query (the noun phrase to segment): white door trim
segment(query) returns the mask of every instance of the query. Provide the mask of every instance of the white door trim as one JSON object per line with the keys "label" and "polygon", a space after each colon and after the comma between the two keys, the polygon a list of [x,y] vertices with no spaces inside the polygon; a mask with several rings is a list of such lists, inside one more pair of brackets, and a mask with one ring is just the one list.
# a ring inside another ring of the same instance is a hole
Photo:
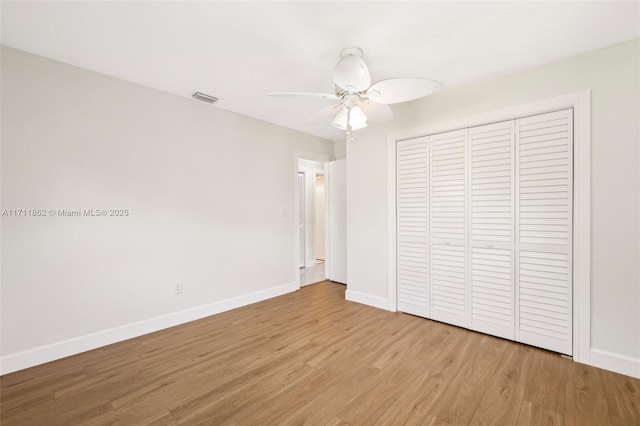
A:
{"label": "white door trim", "polygon": [[387,134],[387,233],[388,282],[387,296],[390,306],[397,307],[397,291],[396,274],[397,270],[396,251],[396,141],[469,127],[514,119],[573,107],[574,117],[574,161],[573,262],[573,357],[575,361],[590,364],[590,287],[590,143],[590,91],[584,91],[545,100],[426,126]]}

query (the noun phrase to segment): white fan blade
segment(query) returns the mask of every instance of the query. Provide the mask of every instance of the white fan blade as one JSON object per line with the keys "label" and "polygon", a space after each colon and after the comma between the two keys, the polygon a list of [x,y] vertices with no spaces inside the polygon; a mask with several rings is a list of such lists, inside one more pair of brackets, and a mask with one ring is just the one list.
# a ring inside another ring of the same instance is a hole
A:
{"label": "white fan blade", "polygon": [[352,54],[345,56],[339,61],[334,70],[333,77],[335,84],[339,87],[349,92],[360,92],[366,90],[371,84],[371,79],[368,68],[360,56]]}
{"label": "white fan blade", "polygon": [[324,108],[314,115],[310,120],[310,122],[330,122],[343,107],[343,103]]}
{"label": "white fan blade", "polygon": [[302,97],[313,98],[327,100],[336,100],[340,99],[334,94],[323,93],[309,92],[293,92],[291,93],[273,93],[267,94],[267,96],[280,97],[289,97],[293,98]]}
{"label": "white fan blade", "polygon": [[369,121],[380,122],[390,121],[393,117],[393,113],[391,109],[388,105],[374,102],[370,101],[361,101],[359,105],[367,117]]}
{"label": "white fan blade", "polygon": [[367,92],[365,96],[375,102],[386,104],[391,104],[404,102],[416,99],[430,94],[442,86],[442,83],[433,80],[416,78],[401,78],[393,79],[383,80],[372,85]]}

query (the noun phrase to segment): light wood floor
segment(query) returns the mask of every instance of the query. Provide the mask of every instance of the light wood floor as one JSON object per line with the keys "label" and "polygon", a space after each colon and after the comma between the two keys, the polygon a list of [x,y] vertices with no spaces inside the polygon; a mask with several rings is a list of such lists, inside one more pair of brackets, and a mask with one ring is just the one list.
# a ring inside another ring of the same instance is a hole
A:
{"label": "light wood floor", "polygon": [[541,424],[598,425],[640,425],[640,380],[585,366],[545,351],[404,314],[387,312],[344,300],[344,285],[323,282],[284,296],[9,375],[1,378],[1,425],[66,425],[121,424],[125,425],[224,424],[261,425],[301,424],[336,425],[340,424],[515,425]]}

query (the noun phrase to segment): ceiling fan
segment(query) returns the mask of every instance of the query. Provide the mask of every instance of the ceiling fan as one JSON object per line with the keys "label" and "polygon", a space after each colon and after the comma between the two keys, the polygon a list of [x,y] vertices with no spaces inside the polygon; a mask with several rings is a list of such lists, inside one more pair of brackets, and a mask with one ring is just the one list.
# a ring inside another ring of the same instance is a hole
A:
{"label": "ceiling fan", "polygon": [[366,127],[368,120],[381,122],[390,120],[393,116],[392,110],[388,105],[412,100],[426,96],[442,86],[442,83],[433,80],[418,78],[401,78],[382,80],[372,85],[369,71],[362,57],[363,51],[359,47],[344,48],[340,54],[340,59],[333,72],[333,78],[335,85],[335,94],[306,92],[292,93],[272,93],[267,96],[294,97],[310,97],[326,100],[338,100],[339,103],[323,109],[312,117],[311,121],[331,121],[331,125],[348,132]]}

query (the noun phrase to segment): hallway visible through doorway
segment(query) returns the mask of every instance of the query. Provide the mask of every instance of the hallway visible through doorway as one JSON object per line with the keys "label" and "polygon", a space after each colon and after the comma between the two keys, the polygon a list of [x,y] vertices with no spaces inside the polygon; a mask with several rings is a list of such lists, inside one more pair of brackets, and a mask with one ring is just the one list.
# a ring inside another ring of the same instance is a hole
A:
{"label": "hallway visible through doorway", "polygon": [[300,286],[304,286],[324,281],[326,280],[325,275],[325,262],[318,262],[315,266],[300,268]]}
{"label": "hallway visible through doorway", "polygon": [[300,267],[300,286],[325,281],[325,234],[326,228],[325,219],[325,163],[302,159],[298,160],[298,239],[299,243],[298,252],[298,263]]}

